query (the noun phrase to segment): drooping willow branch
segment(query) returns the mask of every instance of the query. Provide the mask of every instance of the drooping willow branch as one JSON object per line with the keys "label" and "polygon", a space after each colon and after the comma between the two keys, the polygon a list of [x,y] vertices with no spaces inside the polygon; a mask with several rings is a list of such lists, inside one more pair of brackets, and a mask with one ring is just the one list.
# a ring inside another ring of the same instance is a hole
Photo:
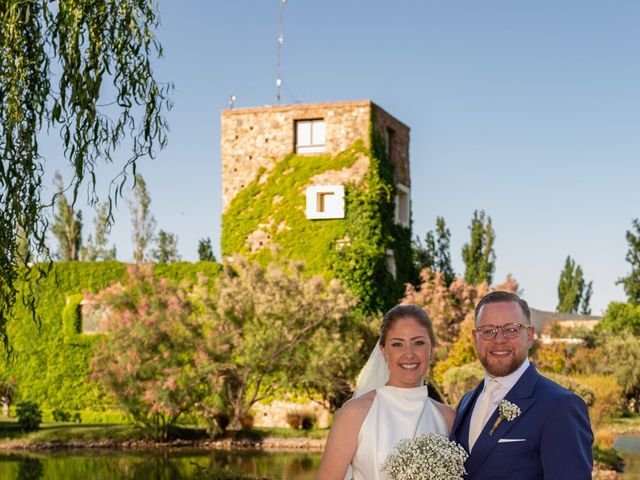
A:
{"label": "drooping willow branch", "polygon": [[165,146],[168,128],[163,113],[171,107],[169,96],[172,86],[158,82],[153,75],[151,60],[162,55],[162,48],[153,34],[158,25],[157,6],[150,0],[0,0],[0,247],[0,338],[7,349],[9,345],[6,328],[18,295],[18,283],[25,281],[23,301],[36,314],[31,280],[44,269],[29,267],[34,258],[48,258],[45,242],[46,218],[42,208],[50,202],[41,199],[42,181],[46,159],[39,151],[38,136],[50,132],[59,132],[64,155],[75,173],[72,185],[74,201],[83,180],[88,184],[91,202],[96,202],[96,167],[101,162],[114,162],[113,155],[126,138],[130,144],[130,154],[125,156],[118,176],[110,181],[108,201],[110,205],[120,197],[128,176],[135,175],[137,161],[143,157],[153,157],[157,149]]}

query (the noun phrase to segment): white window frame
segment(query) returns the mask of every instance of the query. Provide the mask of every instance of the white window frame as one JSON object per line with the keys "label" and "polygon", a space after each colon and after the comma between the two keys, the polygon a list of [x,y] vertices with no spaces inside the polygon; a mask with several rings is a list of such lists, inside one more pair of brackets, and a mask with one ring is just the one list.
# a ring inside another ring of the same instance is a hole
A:
{"label": "white window frame", "polygon": [[386,249],[385,253],[386,263],[387,269],[394,279],[397,278],[397,272],[395,256],[394,250],[390,249]]}
{"label": "white window frame", "polygon": [[[326,148],[326,124],[324,119],[297,120],[295,122],[295,149],[296,153],[303,154],[324,153]],[[301,127],[308,127],[309,129],[308,135],[309,139],[303,138],[307,135],[301,135]]]}
{"label": "white window frame", "polygon": [[410,226],[411,214],[411,210],[410,189],[406,186],[398,182],[396,185],[397,192],[395,196],[395,223],[404,227],[409,228]]}
{"label": "white window frame", "polygon": [[339,219],[345,217],[344,190],[344,185],[313,185],[306,188],[306,217],[309,219]]}

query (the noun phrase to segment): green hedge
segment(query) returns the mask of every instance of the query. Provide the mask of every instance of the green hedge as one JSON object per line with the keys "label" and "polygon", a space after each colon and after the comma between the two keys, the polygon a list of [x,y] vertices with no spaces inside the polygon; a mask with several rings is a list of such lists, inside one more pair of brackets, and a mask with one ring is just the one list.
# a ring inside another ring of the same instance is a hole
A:
{"label": "green hedge", "polygon": [[[83,422],[95,423],[120,421],[124,418],[100,385],[90,380],[90,362],[94,345],[100,340],[101,335],[80,333],[81,318],[80,305],[85,291],[94,293],[105,287],[126,277],[126,265],[118,262],[70,262],[54,264],[48,276],[34,286],[38,297],[37,322],[35,322],[27,308],[18,302],[14,310],[15,316],[8,324],[8,332],[13,354],[9,362],[0,362],[0,379],[15,378],[18,386],[17,398],[13,402],[30,401],[38,403],[46,413],[57,409],[72,413],[80,411]],[[155,275],[172,279],[194,281],[200,271],[212,279],[220,272],[220,265],[213,262],[201,262],[195,263],[179,262],[155,267]]]}

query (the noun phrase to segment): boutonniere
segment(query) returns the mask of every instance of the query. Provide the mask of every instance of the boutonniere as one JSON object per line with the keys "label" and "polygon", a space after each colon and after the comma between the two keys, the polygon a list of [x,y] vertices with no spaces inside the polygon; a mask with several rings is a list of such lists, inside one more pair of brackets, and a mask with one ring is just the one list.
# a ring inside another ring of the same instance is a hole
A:
{"label": "boutonniere", "polygon": [[516,405],[506,400],[502,399],[498,405],[499,415],[490,431],[489,430],[489,435],[493,434],[503,420],[512,421],[518,417],[521,413],[520,408]]}

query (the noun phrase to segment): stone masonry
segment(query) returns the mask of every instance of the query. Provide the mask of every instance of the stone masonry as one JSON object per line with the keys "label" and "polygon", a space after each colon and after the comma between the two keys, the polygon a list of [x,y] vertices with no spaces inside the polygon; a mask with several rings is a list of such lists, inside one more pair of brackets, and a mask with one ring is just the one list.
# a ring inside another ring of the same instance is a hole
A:
{"label": "stone masonry", "polygon": [[[326,128],[325,154],[335,155],[350,146],[355,140],[362,139],[369,148],[372,114],[375,110],[375,126],[385,138],[391,138],[390,157],[394,167],[395,181],[410,187],[408,154],[409,140],[409,128],[369,100],[331,103],[305,104],[224,110],[222,114],[221,129],[222,186],[223,212],[227,210],[233,198],[254,179],[262,166],[269,170],[281,159],[295,151],[295,122],[301,120],[324,119]],[[356,177],[342,180],[359,180],[369,166],[360,164],[351,173]]]}

